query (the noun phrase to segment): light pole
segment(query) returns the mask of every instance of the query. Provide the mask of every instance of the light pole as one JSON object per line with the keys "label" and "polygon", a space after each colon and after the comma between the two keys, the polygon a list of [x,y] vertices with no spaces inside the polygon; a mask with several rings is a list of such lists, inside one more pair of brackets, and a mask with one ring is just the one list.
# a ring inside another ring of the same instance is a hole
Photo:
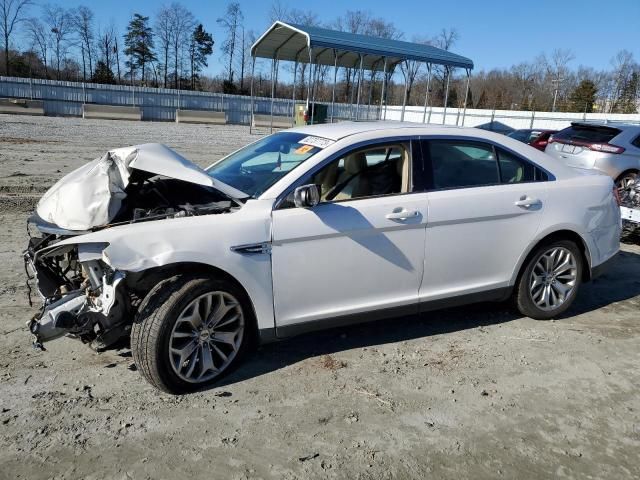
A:
{"label": "light pole", "polygon": [[553,83],[555,87],[554,92],[554,96],[552,108],[552,112],[555,112],[556,108],[557,97],[559,89],[559,86],[562,81],[564,81],[564,78],[562,78],[558,77],[557,79],[553,79],[552,82]]}

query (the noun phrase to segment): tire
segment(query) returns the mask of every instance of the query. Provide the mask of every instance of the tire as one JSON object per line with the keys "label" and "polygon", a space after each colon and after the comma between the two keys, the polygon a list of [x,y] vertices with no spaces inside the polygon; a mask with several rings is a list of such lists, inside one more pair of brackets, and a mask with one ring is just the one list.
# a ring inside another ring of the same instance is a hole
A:
{"label": "tire", "polygon": [[[519,277],[514,297],[516,306],[520,313],[534,319],[545,320],[557,317],[567,310],[576,298],[581,283],[584,266],[583,256],[579,248],[572,240],[556,240],[539,245],[528,258]],[[547,258],[553,266],[544,273],[543,266],[548,265]],[[563,296],[560,292],[569,287]],[[555,257],[550,252],[556,252]],[[564,264],[565,260],[570,262]],[[534,271],[536,278],[534,282]]]}
{"label": "tire", "polygon": [[[155,387],[167,393],[178,394],[198,390],[215,382],[237,367],[255,338],[255,321],[249,300],[242,289],[227,281],[199,275],[178,275],[160,282],[150,291],[141,304],[131,332],[131,345],[134,362],[145,379]],[[212,326],[216,321],[219,326]]]}

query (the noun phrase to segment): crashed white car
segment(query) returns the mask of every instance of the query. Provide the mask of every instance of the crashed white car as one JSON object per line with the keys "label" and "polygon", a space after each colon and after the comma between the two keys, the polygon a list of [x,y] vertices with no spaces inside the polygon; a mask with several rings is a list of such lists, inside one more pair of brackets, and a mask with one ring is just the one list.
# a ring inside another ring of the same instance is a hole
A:
{"label": "crashed white car", "polygon": [[37,346],[61,336],[73,336],[99,350],[129,335],[135,361],[142,375],[160,390],[183,393],[210,383],[231,370],[252,345],[322,328],[486,300],[501,301],[512,297],[521,313],[541,320],[561,315],[574,300],[581,283],[595,276],[618,250],[621,222],[613,181],[605,175],[581,173],[516,140],[481,130],[383,122],[375,123],[345,123],[295,128],[262,138],[203,170],[164,146],[152,144],[116,149],[63,178],[43,197],[30,221],[33,235],[23,256],[35,276],[44,307],[29,323]]}

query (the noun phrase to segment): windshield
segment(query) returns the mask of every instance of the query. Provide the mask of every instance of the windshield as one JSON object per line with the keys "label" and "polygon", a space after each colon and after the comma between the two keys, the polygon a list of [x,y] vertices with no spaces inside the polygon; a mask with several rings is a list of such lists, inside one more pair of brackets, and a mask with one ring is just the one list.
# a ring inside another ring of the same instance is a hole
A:
{"label": "windshield", "polygon": [[256,198],[269,188],[294,168],[333,142],[323,138],[295,132],[281,132],[266,137],[224,158],[206,170],[214,178],[245,193],[251,197]]}

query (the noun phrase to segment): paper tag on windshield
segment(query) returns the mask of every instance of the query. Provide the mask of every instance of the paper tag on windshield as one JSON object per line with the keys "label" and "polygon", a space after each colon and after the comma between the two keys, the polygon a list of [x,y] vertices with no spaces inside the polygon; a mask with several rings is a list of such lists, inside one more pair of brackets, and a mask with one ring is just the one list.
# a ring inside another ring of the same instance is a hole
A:
{"label": "paper tag on windshield", "polygon": [[314,148],[312,145],[302,145],[302,146],[295,150],[294,153],[300,155],[306,154]]}
{"label": "paper tag on windshield", "polygon": [[309,145],[323,149],[335,142],[329,139],[313,136],[308,136],[297,142],[301,144]]}

